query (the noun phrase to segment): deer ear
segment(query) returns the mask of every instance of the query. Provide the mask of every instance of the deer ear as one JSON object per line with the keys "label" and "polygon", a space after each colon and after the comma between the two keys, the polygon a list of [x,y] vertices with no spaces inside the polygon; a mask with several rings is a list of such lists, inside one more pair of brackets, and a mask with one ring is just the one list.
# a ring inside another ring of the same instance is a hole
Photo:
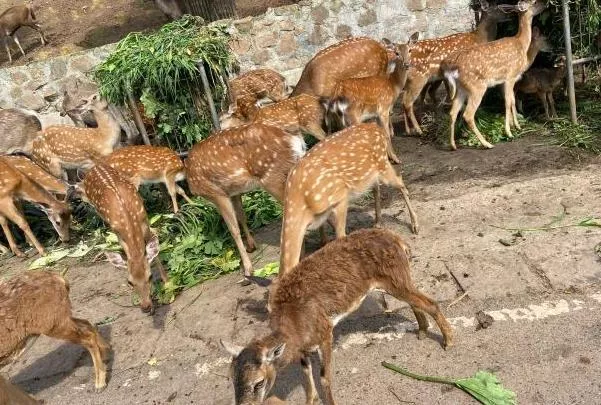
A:
{"label": "deer ear", "polygon": [[280,358],[283,354],[285,349],[286,343],[280,343],[280,344],[273,348],[268,351],[265,358],[266,362],[271,363]]}
{"label": "deer ear", "polygon": [[153,236],[151,240],[147,243],[146,248],[147,259],[150,264],[155,258],[156,258],[160,251],[159,241],[157,235]]}
{"label": "deer ear", "polygon": [[123,258],[119,253],[113,252],[105,252],[105,255],[108,261],[114,266],[118,268],[127,268],[127,265]]}
{"label": "deer ear", "polygon": [[235,358],[237,357],[244,348],[241,346],[236,345],[232,343],[220,339],[220,343],[223,349],[226,351]]}
{"label": "deer ear", "polygon": [[410,37],[408,42],[409,44],[413,44],[419,40],[419,32],[414,32]]}
{"label": "deer ear", "polygon": [[392,43],[388,38],[382,38],[382,43],[383,43],[388,46],[393,44]]}

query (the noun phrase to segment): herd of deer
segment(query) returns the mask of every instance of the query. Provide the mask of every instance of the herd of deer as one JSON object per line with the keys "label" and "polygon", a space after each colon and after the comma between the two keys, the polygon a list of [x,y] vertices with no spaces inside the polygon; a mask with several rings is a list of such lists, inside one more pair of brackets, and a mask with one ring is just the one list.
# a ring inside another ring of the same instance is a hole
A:
{"label": "herd of deer", "polygon": [[[371,291],[378,289],[408,303],[415,313],[420,339],[429,327],[425,313],[433,317],[443,335],[444,348],[453,344],[452,329],[435,302],[417,290],[410,277],[410,248],[397,233],[375,228],[358,231],[346,236],[346,218],[350,199],[374,187],[376,226],[380,220],[379,184],[397,187],[407,205],[413,233],[419,232],[418,220],[402,178],[389,161],[400,162],[392,147],[393,129],[389,118],[395,102],[401,97],[407,132],[422,133],[412,107],[419,96],[445,82],[452,100],[451,121],[467,101],[464,118],[484,147],[491,147],[474,123],[474,115],[487,88],[503,84],[505,99],[505,130],[510,137],[512,126],[518,127],[514,89],[537,94],[554,109],[552,91],[563,71],[525,73],[539,51],[548,46],[539,31],[532,28],[532,18],[544,9],[544,4],[535,0],[522,0],[515,6],[482,4],[480,22],[475,31],[419,41],[415,34],[404,45],[361,37],[346,39],[317,53],[308,63],[292,93],[281,75],[268,69],[257,69],[230,81],[231,107],[221,117],[222,128],[193,147],[183,163],[173,150],[154,146],[118,146],[121,133],[105,102],[92,97],[80,107],[92,109],[99,127],[52,126],[42,129],[36,117],[17,110],[0,110],[0,163],[0,222],[13,254],[22,255],[8,227],[8,219],[19,226],[41,255],[45,252],[15,204],[19,200],[31,201],[45,211],[63,241],[68,240],[71,211],[68,200],[75,195],[90,203],[118,236],[127,259],[116,253],[107,253],[108,261],[128,270],[128,282],[141,297],[141,310],[153,313],[151,294],[151,265],[159,251],[158,239],[150,227],[138,187],[143,183],[164,182],[177,213],[177,194],[190,200],[176,182],[186,179],[191,193],[214,203],[224,219],[240,253],[245,278],[265,286],[270,282],[254,277],[249,253],[256,248],[242,208],[241,194],[261,186],[284,204],[279,273],[269,288],[270,333],[241,348],[223,341],[222,346],[233,355],[232,372],[236,404],[278,403],[276,398],[266,399],[276,379],[277,369],[299,360],[308,381],[306,388],[307,404],[318,403],[309,354],[317,350],[321,359],[321,383],[328,403],[334,404],[331,369],[333,328],[342,318],[356,310]],[[0,329],[0,362],[17,353],[29,336],[43,334],[84,345],[93,357],[97,391],[106,386],[106,368],[102,359],[110,348],[90,322],[72,317],[66,280],[55,274],[40,271],[0,282],[0,321],[7,324]],[[324,227],[326,220],[333,226],[337,239],[301,261],[306,228]],[[511,14],[519,14],[519,30],[515,36],[495,40],[497,23]],[[86,172],[82,184],[67,184],[66,171],[73,168]],[[319,142],[307,152],[302,133],[312,134]],[[168,276],[157,259],[159,273],[164,282]],[[451,126],[451,147],[455,149],[454,130]],[[11,156],[14,151],[27,156]],[[373,117],[377,122],[362,122]]]}

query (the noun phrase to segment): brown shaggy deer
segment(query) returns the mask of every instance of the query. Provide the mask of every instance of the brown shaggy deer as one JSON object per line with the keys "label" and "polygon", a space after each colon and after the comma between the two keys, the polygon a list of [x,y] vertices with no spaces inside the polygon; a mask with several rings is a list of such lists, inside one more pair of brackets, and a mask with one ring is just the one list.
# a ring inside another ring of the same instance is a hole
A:
{"label": "brown shaggy deer", "polygon": [[0,154],[8,154],[17,152],[21,152],[27,154],[31,154],[33,141],[42,129],[41,122],[36,116],[17,109],[2,109],[0,112]]}
{"label": "brown shaggy deer", "polygon": [[270,289],[269,300],[270,309],[269,322],[271,331],[268,335],[255,339],[243,348],[221,341],[222,345],[233,357],[231,368],[236,404],[261,403],[274,385],[278,370],[293,362],[300,361],[308,384],[305,385],[306,404],[318,403],[318,396],[313,377],[310,357],[311,353],[317,351],[321,360],[321,382],[325,397],[322,402],[334,405],[335,401],[332,392],[332,368],[333,330],[337,323],[359,308],[362,302],[372,290],[382,290],[399,300],[407,302],[412,308],[418,323],[418,338],[424,338],[429,327],[426,313],[434,318],[443,335],[443,347],[450,347],[453,342],[452,328],[440,310],[436,302],[417,290],[413,283],[410,270],[410,248],[400,236],[389,230],[377,229],[366,229],[355,232],[344,238],[336,240],[304,259],[292,271],[279,275]]}
{"label": "brown shaggy deer", "polygon": [[12,63],[12,58],[9,46],[9,38],[11,38],[17,45],[23,56],[25,56],[25,53],[17,37],[16,32],[20,27],[24,27],[26,26],[34,29],[39,33],[42,45],[45,45],[47,41],[40,26],[36,21],[36,17],[34,13],[32,5],[28,4],[12,7],[4,11],[0,16],[0,37],[3,41],[10,63]]}
{"label": "brown shaggy deer", "polygon": [[546,8],[546,4],[538,0],[521,0],[517,6],[497,6],[509,10],[516,10],[520,12],[518,33],[514,36],[474,46],[468,49],[457,52],[445,60],[440,67],[440,71],[449,83],[453,102],[450,112],[450,144],[452,149],[456,151],[455,136],[455,126],[457,115],[467,99],[467,104],[463,116],[470,130],[474,132],[482,145],[487,148],[493,147],[484,137],[476,126],[475,119],[475,114],[488,87],[500,84],[504,84],[505,110],[505,132],[508,137],[512,137],[510,126],[520,127],[515,106],[514,85],[529,66],[528,51],[532,38],[532,18]]}
{"label": "brown shaggy deer", "polygon": [[81,345],[87,349],[92,357],[95,373],[95,387],[98,392],[106,386],[106,368],[103,360],[111,348],[104,340],[95,327],[86,320],[73,317],[69,295],[69,284],[64,278],[57,274],[45,271],[37,271],[22,274],[7,281],[0,280],[0,317],[2,324],[0,331],[0,365],[4,365],[20,354],[25,345],[28,338],[32,336],[43,335]]}
{"label": "brown shaggy deer", "polygon": [[[546,118],[557,117],[553,95],[553,92],[562,85],[566,73],[565,56],[562,55],[552,68],[536,68],[526,71],[515,87],[516,93],[529,94],[536,94],[539,98],[544,108]],[[551,114],[548,113],[550,109]]]}
{"label": "brown shaggy deer", "polygon": [[[408,192],[401,176],[397,174],[388,160],[387,150],[389,142],[389,138],[385,130],[375,123],[365,123],[349,127],[332,135],[312,148],[293,168],[287,179],[281,240],[280,274],[285,274],[297,264],[300,258],[305,232],[309,227],[316,228],[331,216],[337,238],[346,236],[346,219],[349,202],[351,198],[362,194],[380,182],[393,186],[401,192],[409,212],[413,232],[418,233],[418,221],[410,201]],[[380,222],[380,208],[379,193],[375,195],[376,224]]]}

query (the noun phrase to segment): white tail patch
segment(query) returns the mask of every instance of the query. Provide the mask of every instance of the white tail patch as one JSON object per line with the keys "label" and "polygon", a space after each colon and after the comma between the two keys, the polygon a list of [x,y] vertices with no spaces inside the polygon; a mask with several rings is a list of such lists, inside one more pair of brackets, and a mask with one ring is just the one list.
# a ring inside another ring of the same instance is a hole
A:
{"label": "white tail patch", "polygon": [[459,77],[459,72],[457,68],[449,70],[445,70],[443,74],[449,85],[450,91],[450,98],[453,99],[455,98],[457,88],[456,81]]}
{"label": "white tail patch", "polygon": [[290,146],[293,152],[293,154],[296,159],[300,159],[301,158],[305,155],[307,148],[306,144],[303,138],[299,136],[293,136],[290,140]]}

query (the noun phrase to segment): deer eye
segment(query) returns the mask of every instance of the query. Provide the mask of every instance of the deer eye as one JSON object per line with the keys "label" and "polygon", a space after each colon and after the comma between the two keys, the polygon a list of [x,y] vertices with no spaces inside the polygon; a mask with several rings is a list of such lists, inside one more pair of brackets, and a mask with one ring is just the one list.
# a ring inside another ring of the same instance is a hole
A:
{"label": "deer eye", "polygon": [[129,280],[127,280],[128,285],[131,287],[133,287],[133,283]]}

